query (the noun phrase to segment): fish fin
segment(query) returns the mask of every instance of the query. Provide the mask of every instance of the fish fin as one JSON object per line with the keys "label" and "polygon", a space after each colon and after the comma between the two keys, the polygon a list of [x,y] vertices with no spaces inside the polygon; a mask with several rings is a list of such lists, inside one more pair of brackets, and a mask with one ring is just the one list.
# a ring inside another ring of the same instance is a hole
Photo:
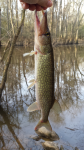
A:
{"label": "fish fin", "polygon": [[37,52],[33,51],[29,52],[31,53],[25,53],[24,52],[23,57],[30,55],[31,56],[35,54]]}
{"label": "fish fin", "polygon": [[41,110],[40,109],[38,105],[37,101],[35,102],[28,107],[27,111],[30,112],[37,110]]}
{"label": "fish fin", "polygon": [[30,54],[30,56],[34,55],[36,52],[35,51],[31,51]]}
{"label": "fish fin", "polygon": [[35,81],[35,79],[34,79],[33,79],[28,82],[30,83]]}
{"label": "fish fin", "polygon": [[56,114],[60,114],[62,111],[61,107],[58,101],[56,99],[50,111],[54,111]]}
{"label": "fish fin", "polygon": [[44,122],[41,120],[40,120],[35,128],[35,130],[37,130],[42,127],[45,127],[47,130],[52,131],[52,128],[49,122],[50,121]]}
{"label": "fish fin", "polygon": [[32,87],[32,85],[33,87],[35,83],[35,79],[34,82],[30,84],[30,87],[29,85],[28,89]]}

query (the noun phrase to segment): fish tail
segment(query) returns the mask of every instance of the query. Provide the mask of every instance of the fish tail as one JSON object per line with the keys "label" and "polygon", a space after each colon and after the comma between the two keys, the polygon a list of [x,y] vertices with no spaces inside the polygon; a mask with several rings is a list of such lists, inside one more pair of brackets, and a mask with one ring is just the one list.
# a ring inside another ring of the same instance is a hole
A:
{"label": "fish tail", "polygon": [[35,129],[35,131],[44,126],[47,130],[52,131],[52,128],[49,122],[50,121],[43,122],[41,119],[36,126]]}

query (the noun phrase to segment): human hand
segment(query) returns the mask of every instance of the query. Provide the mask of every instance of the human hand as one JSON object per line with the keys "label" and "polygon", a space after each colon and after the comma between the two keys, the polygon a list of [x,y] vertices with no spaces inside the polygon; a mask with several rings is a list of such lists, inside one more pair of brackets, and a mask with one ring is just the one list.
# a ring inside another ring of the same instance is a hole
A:
{"label": "human hand", "polygon": [[28,9],[32,11],[36,9],[38,11],[42,10],[42,9],[46,10],[44,9],[48,9],[47,8],[52,6],[52,1],[50,0],[20,0],[21,4],[23,8],[24,9]]}

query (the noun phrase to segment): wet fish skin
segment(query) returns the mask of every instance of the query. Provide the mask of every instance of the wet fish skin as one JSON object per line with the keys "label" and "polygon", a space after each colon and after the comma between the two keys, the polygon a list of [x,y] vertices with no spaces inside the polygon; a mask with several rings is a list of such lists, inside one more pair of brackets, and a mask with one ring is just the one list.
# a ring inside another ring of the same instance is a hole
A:
{"label": "wet fish skin", "polygon": [[[42,126],[45,126],[48,130],[52,130],[51,126],[48,120],[49,113],[51,108],[55,109],[56,112],[56,107],[58,112],[58,109],[60,113],[60,107],[58,102],[56,100],[55,102],[54,93],[54,65],[53,50],[51,42],[51,36],[48,28],[47,21],[47,12],[43,13],[42,21],[40,23],[38,16],[37,17],[37,12],[35,12],[35,44],[34,48],[35,54],[35,78],[36,96],[36,102],[35,102],[31,105],[28,107],[28,111],[29,111],[41,110],[41,118],[36,127],[35,126],[35,130],[36,130]],[[31,85],[30,86],[31,88]]]}
{"label": "wet fish skin", "polygon": [[[51,109],[55,99],[54,98],[54,63],[53,54],[53,50],[51,42],[51,38],[49,30],[47,24],[47,14],[45,11],[45,15],[44,13],[43,18],[41,22],[41,26],[42,26],[42,22],[44,23],[46,27],[45,28],[45,32],[42,28],[42,31],[41,28],[39,29],[43,32],[39,35],[38,33],[38,29],[36,29],[37,31],[37,33],[35,33],[35,51],[37,51],[37,55],[35,55],[35,62],[36,60],[35,67],[35,77],[36,85],[35,83],[36,89],[36,99],[38,103],[39,107],[41,110],[41,117],[40,121],[36,127],[35,129],[37,129],[40,125],[41,127],[41,122],[45,123],[48,122],[48,118],[50,110]],[[38,25],[35,26],[38,28]],[[37,19],[37,15],[36,13],[36,17]],[[36,22],[37,24],[39,23],[37,22]]]}
{"label": "wet fish skin", "polygon": [[[53,53],[51,52],[45,55],[37,54],[37,68],[36,83],[36,98],[38,102],[41,109],[41,113],[42,119],[43,121],[47,121],[48,119],[49,112],[54,102],[54,73],[53,68],[54,70],[53,59]],[[47,49],[47,46],[46,47]]]}

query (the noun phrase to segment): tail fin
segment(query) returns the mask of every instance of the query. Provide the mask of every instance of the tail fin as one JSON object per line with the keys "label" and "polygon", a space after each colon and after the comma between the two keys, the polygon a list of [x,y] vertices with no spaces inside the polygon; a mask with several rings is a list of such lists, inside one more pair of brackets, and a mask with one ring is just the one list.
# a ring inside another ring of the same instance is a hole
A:
{"label": "tail fin", "polygon": [[35,128],[35,131],[44,126],[47,130],[52,131],[52,128],[49,122],[50,121],[44,122],[41,120],[40,120]]}

